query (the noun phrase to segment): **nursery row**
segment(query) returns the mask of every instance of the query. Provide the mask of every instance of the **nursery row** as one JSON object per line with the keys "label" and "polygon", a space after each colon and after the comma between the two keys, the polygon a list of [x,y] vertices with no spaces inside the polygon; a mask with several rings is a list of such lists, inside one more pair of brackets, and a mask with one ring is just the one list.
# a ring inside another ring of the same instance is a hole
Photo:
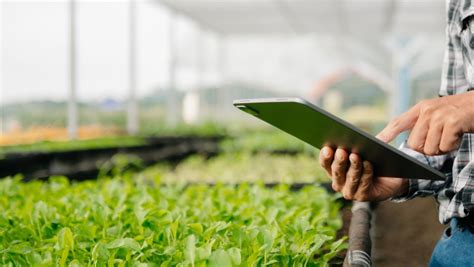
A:
{"label": "nursery row", "polygon": [[[272,151],[297,152],[311,151],[311,148],[295,138],[287,134],[277,131],[268,129],[260,130],[253,129],[249,130],[231,130],[221,129],[216,126],[202,126],[198,128],[183,129],[179,128],[172,130],[163,130],[157,137],[170,136],[230,136],[221,143],[222,150],[227,152],[236,151],[263,152],[262,151],[270,152]],[[46,141],[29,144],[20,144],[16,145],[0,146],[0,157],[10,153],[18,153],[41,152],[45,153],[52,152],[108,148],[146,145],[149,138],[153,139],[155,135],[151,135],[147,137],[119,136],[70,141]],[[176,132],[182,132],[183,134],[176,135]]]}
{"label": "nursery row", "polygon": [[316,157],[306,154],[287,155],[283,154],[238,152],[234,153],[224,153],[212,158],[208,159],[201,156],[192,156],[182,162],[174,167],[167,164],[158,164],[152,167],[145,169],[142,173],[147,176],[161,176],[164,182],[187,182],[198,183],[203,182],[207,183],[220,182],[228,184],[244,182],[288,183],[316,183],[327,182],[330,180],[321,167],[317,164]]}
{"label": "nursery row", "polygon": [[261,185],[242,184],[238,186],[218,185],[212,187],[204,185],[183,185],[162,183],[160,176],[134,175],[128,174],[111,178],[103,177],[94,181],[71,183],[65,178],[52,178],[47,182],[36,181],[24,183],[17,178],[0,180],[0,263],[4,265],[23,266],[27,265],[92,266],[132,266],[145,263],[154,266],[323,266],[336,259],[346,245],[344,239],[336,240],[336,233],[342,224],[339,214],[340,206],[335,197],[320,187],[308,186],[297,192],[292,192],[285,184],[270,190]]}
{"label": "nursery row", "polygon": [[[347,243],[338,233],[342,227],[340,197],[316,185],[328,181],[327,176],[317,163],[314,153],[301,153],[309,150],[300,142],[280,133],[271,132],[259,133],[254,132],[225,140],[221,145],[222,153],[214,157],[194,155],[178,163],[159,163],[148,168],[137,156],[117,155],[102,167],[96,179],[80,182],[71,181],[64,177],[51,177],[45,181],[22,182],[20,177],[0,179],[0,265],[23,266],[264,266],[326,266],[331,263],[340,263]],[[108,141],[79,141],[71,143],[44,144],[43,151],[54,151],[117,144],[120,138]],[[289,190],[293,183],[310,184],[297,191]],[[127,138],[121,144],[134,144],[145,139]],[[271,188],[265,187],[263,183],[276,183],[281,185]]]}

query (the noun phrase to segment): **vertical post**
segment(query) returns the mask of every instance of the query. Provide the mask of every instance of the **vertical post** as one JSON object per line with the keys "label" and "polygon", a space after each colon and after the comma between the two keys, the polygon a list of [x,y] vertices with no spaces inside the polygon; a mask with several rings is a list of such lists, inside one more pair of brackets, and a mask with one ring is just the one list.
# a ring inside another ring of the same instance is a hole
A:
{"label": "vertical post", "polygon": [[136,76],[136,4],[135,0],[129,0],[129,93],[127,111],[127,134],[134,135],[138,133],[139,124],[138,117],[138,108],[136,92],[137,87]]}
{"label": "vertical post", "polygon": [[[411,85],[410,68],[411,62],[413,58],[414,53],[412,47],[409,46],[409,39],[401,38],[398,41],[397,48],[394,52],[394,58],[393,62],[394,66],[394,81],[395,83],[394,92],[392,92],[391,107],[391,117],[397,116],[408,110],[410,106],[411,90]],[[396,139],[396,144],[399,145],[407,139],[407,133],[401,133]]]}
{"label": "vertical post", "polygon": [[167,120],[167,124],[172,127],[177,125],[178,119],[178,113],[177,115],[178,108],[177,106],[178,104],[176,92],[176,74],[178,59],[178,49],[175,38],[176,38],[175,34],[176,32],[175,23],[176,15],[174,11],[170,10],[169,13],[169,30],[168,34],[169,48],[169,72],[168,81],[169,85],[168,91],[167,112],[166,118]]}
{"label": "vertical post", "polygon": [[70,74],[69,80],[70,82],[69,86],[68,109],[68,133],[69,139],[76,139],[78,136],[78,114],[77,110],[76,79],[76,19],[76,0],[70,0],[69,4],[70,18],[70,49],[69,53],[70,57],[70,64],[69,68]]}
{"label": "vertical post", "polygon": [[203,29],[199,28],[198,30],[196,44],[197,55],[196,62],[196,66],[195,71],[197,76],[196,83],[196,88],[201,90],[204,85],[205,81],[204,77],[206,73],[205,55],[204,50],[205,52],[204,41],[205,33]]}
{"label": "vertical post", "polygon": [[[4,110],[4,106],[3,89],[4,91],[3,84],[3,65],[1,61],[0,63],[0,137],[4,134],[5,134],[6,129],[5,123],[6,125]],[[3,33],[2,29],[3,29],[2,21],[4,20],[0,19],[0,36],[0,40],[4,40]],[[3,16],[3,1],[0,1],[0,18]],[[0,58],[3,58],[3,42],[0,42]]]}
{"label": "vertical post", "polygon": [[399,67],[398,74],[398,82],[399,96],[398,113],[400,114],[408,110],[409,108],[410,102],[411,90],[410,67],[408,63],[404,65]]}
{"label": "vertical post", "polygon": [[222,116],[221,119],[224,119],[227,113],[228,109],[228,105],[232,105],[229,101],[230,98],[229,93],[230,89],[225,86],[228,81],[227,64],[228,64],[227,51],[227,39],[225,35],[221,35],[219,38],[218,66],[218,68],[220,79],[220,85],[218,89],[217,98],[217,109],[222,111],[218,113]]}
{"label": "vertical post", "polygon": [[[198,28],[197,38],[196,43],[197,41],[197,50],[196,69],[195,69],[197,76],[196,88],[195,97],[198,103],[196,109],[196,120],[199,121],[201,116],[203,112],[204,106],[200,98],[201,94],[202,96],[206,85],[206,81],[205,77],[207,72],[206,57],[204,39],[205,41],[206,34],[205,30],[201,28]],[[202,99],[205,101],[205,98]]]}
{"label": "vertical post", "polygon": [[[411,93],[410,67],[408,62],[398,67],[397,88],[398,94],[397,115],[401,114],[409,109]],[[397,145],[401,144],[408,138],[408,134],[406,132],[399,135],[396,140]]]}

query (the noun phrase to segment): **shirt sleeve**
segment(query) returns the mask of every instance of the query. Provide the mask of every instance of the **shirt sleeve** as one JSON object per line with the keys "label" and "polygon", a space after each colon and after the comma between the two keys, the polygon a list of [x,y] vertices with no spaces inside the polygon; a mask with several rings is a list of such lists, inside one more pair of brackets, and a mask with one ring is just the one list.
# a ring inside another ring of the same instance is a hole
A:
{"label": "shirt sleeve", "polygon": [[403,152],[423,163],[428,165],[446,174],[446,180],[442,181],[438,181],[419,179],[410,179],[408,191],[403,195],[399,197],[392,198],[391,200],[397,202],[401,202],[412,199],[415,197],[421,197],[433,195],[443,188],[444,188],[451,175],[453,162],[456,152],[453,152],[448,154],[436,156],[427,156],[409,148],[406,142],[404,142],[399,149]]}

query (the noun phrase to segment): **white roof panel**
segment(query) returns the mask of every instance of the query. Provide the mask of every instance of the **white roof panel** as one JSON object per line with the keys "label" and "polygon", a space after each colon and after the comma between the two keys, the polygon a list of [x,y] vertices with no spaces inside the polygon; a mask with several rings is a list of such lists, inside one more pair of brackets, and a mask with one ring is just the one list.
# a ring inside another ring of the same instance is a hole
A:
{"label": "white roof panel", "polygon": [[349,34],[361,36],[395,33],[406,35],[421,33],[430,33],[443,34],[445,25],[445,2],[441,0],[359,0],[355,1],[345,0],[159,0],[166,6],[180,14],[188,17],[207,29],[229,35],[270,34],[303,34],[308,33],[331,34]]}

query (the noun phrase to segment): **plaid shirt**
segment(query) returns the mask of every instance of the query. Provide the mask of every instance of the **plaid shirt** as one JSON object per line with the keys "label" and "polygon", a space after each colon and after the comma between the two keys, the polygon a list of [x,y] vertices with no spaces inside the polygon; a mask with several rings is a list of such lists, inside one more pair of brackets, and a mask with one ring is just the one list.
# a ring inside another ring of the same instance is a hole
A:
{"label": "plaid shirt", "polygon": [[[470,211],[474,211],[474,134],[470,133],[463,135],[459,149],[449,154],[438,156],[429,157],[409,149],[406,143],[402,145],[401,150],[423,162],[430,165],[446,174],[446,181],[410,180],[409,190],[405,196],[393,200],[402,201],[419,196],[435,195],[439,205],[439,220],[443,223],[448,223],[452,217],[466,217]],[[448,95],[461,94],[474,88],[474,4],[469,0],[449,0],[447,11],[447,48],[445,54],[441,86],[439,93],[440,97]]]}

